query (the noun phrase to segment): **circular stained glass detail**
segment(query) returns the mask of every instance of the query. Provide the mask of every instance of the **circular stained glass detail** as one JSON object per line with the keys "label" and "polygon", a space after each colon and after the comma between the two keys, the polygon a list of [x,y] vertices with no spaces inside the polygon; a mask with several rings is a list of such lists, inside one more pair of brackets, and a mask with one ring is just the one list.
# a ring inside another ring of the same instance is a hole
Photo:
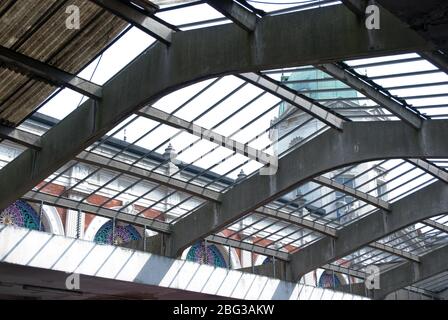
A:
{"label": "circular stained glass detail", "polygon": [[328,271],[324,271],[321,276],[319,280],[318,286],[322,288],[335,288],[340,286],[341,284],[341,282],[338,276],[332,272]]}
{"label": "circular stained glass detail", "polygon": [[122,226],[117,224],[114,229],[114,242],[112,236],[112,232],[113,226],[112,221],[109,221],[104,224],[100,228],[95,235],[94,241],[101,244],[114,244],[112,243],[119,244],[126,243],[133,240],[138,240],[142,238],[139,233],[135,227],[131,225]]}
{"label": "circular stained glass detail", "polygon": [[192,246],[189,250],[187,254],[186,260],[191,261],[197,262],[202,264],[206,264],[218,267],[227,268],[227,264],[221,252],[215,245],[211,244],[205,245],[205,242],[198,242]]}
{"label": "circular stained glass detail", "polygon": [[7,225],[13,225],[30,229],[35,230],[39,230],[40,225],[40,221],[39,216],[35,210],[26,202],[21,200],[17,200],[12,204],[0,213],[0,223]]}
{"label": "circular stained glass detail", "polygon": [[267,257],[263,260],[262,265],[270,264],[274,262],[273,261],[272,257],[269,256]]}

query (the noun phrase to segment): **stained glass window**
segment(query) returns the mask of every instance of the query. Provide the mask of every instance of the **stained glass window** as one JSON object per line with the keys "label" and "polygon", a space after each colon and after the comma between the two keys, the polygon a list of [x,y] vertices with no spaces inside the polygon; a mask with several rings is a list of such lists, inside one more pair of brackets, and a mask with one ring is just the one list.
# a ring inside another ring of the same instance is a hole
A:
{"label": "stained glass window", "polygon": [[205,242],[198,242],[192,246],[188,252],[186,258],[188,261],[192,261],[197,262],[203,264],[214,265],[212,266],[227,268],[227,264],[223,256],[219,250],[215,245],[211,245],[209,244],[205,245]]}
{"label": "stained glass window", "polygon": [[0,223],[8,225],[13,225],[30,229],[35,230],[39,230],[40,224],[40,220],[39,216],[35,210],[26,202],[21,200],[17,200],[6,209],[0,213]]}
{"label": "stained glass window", "polygon": [[115,243],[116,244],[126,243],[133,240],[138,240],[142,238],[139,233],[135,227],[131,225],[122,226],[117,224],[114,229],[114,241],[113,241],[112,236],[112,230],[113,228],[112,221],[108,221],[98,230],[94,238],[95,242],[103,244],[111,244]]}
{"label": "stained glass window", "polygon": [[273,261],[272,257],[269,256],[267,257],[263,260],[262,265],[271,264]]}
{"label": "stained glass window", "polygon": [[337,287],[341,285],[341,282],[338,276],[332,272],[328,271],[324,271],[321,276],[319,280],[318,286],[322,288],[333,288]]}

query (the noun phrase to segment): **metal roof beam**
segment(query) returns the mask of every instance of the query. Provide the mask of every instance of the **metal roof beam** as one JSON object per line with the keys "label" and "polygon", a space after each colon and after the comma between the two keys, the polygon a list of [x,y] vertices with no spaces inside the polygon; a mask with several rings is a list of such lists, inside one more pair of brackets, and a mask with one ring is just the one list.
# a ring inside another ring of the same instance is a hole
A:
{"label": "metal roof beam", "polygon": [[277,258],[281,260],[288,261],[289,259],[289,253],[276,250],[249,243],[244,242],[233,239],[220,236],[216,235],[211,235],[206,238],[207,243],[208,242],[219,244],[224,246],[228,246],[255,253]]}
{"label": "metal roof beam", "polygon": [[126,4],[118,0],[90,0],[102,7],[119,17],[127,21],[136,27],[147,33],[162,42],[169,45],[171,43],[172,39],[173,30],[152,17],[149,16],[143,13],[136,8],[132,6]]}
{"label": "metal roof beam", "polygon": [[8,127],[6,126],[0,125],[0,138],[8,140],[23,146],[27,148],[31,148],[35,150],[41,150],[40,137],[31,133],[15,128]]}
{"label": "metal roof beam", "polygon": [[333,264],[328,264],[321,267],[324,269],[349,275],[360,279],[365,279],[366,275],[364,272],[355,270],[345,267],[340,266]]}
{"label": "metal roof beam", "polygon": [[[330,237],[337,237],[337,230],[313,221],[301,218],[297,216],[268,208],[267,207],[263,207],[255,211],[255,213],[259,213],[263,215],[306,228],[322,234],[324,234]],[[382,244],[378,242],[374,242],[369,245],[370,247],[402,257],[410,260],[418,262],[419,261],[418,256],[408,252],[386,245]],[[390,211],[389,204],[386,203],[383,209]]]}
{"label": "metal roof beam", "polygon": [[171,233],[170,224],[164,222],[122,212],[89,204],[85,203],[80,203],[77,201],[59,197],[52,195],[34,191],[30,191],[23,196],[23,200],[48,204],[59,207],[75,210],[79,210],[83,212],[101,216],[129,223],[147,227],[149,229],[157,232],[166,233]]}
{"label": "metal roof beam", "polygon": [[[96,102],[90,99],[84,103],[47,132],[41,139],[42,150],[38,151],[29,148],[0,170],[0,182],[0,209],[5,208],[97,140],[105,135],[115,126],[134,112],[167,94],[193,83],[223,75],[302,65],[315,64],[365,56],[408,52],[417,48],[421,51],[429,50],[427,43],[405,28],[386,17],[382,19],[382,28],[377,35],[382,45],[372,48],[367,42],[368,32],[358,28],[358,23],[353,14],[341,6],[334,6],[265,17],[258,22],[254,38],[232,25],[227,24],[175,33],[172,45],[168,48],[160,42],[154,44],[106,83],[102,88],[103,99]],[[256,197],[260,196],[269,201],[270,197],[262,182],[262,191],[248,197],[248,192],[240,196],[249,202],[261,203]],[[281,185],[295,185],[295,175],[302,170],[296,170],[296,174],[289,172],[291,183],[282,182],[275,190],[283,189]],[[321,26],[313,33],[303,26],[311,23]],[[401,157],[421,157],[426,155],[415,152],[401,154]],[[191,232],[191,237],[204,238],[203,232]],[[418,136],[421,141],[413,145],[421,147],[426,138]],[[236,210],[227,214],[238,215],[245,211]],[[407,143],[404,147],[394,149],[411,151]],[[225,212],[218,221],[227,220]],[[345,152],[348,157],[354,152]],[[204,222],[203,227],[209,228],[208,224]],[[392,150],[391,156],[398,154]],[[354,28],[359,31],[353,35]],[[320,41],[314,41],[318,35]]]}
{"label": "metal roof beam", "polygon": [[386,211],[390,211],[390,204],[387,202],[381,199],[360,191],[339,183],[331,179],[327,178],[323,176],[313,178],[313,181],[317,183],[328,187],[335,190],[342,192],[355,198],[379,208],[386,210]]}
{"label": "metal roof beam", "polygon": [[423,52],[420,52],[420,55],[441,70],[448,74],[448,55],[443,53],[439,51],[427,51]]}
{"label": "metal roof beam", "polygon": [[389,111],[400,119],[417,129],[420,129],[422,124],[423,118],[404,106],[383,94],[366,82],[362,80],[335,64],[323,64],[315,67],[325,72],[363,94]]}
{"label": "metal roof beam", "polygon": [[[166,186],[170,188],[190,194],[206,200],[219,202],[221,195],[219,192],[203,187],[172,177],[148,170],[120,161],[108,158],[107,157],[83,151],[74,159],[80,162],[96,166],[129,175],[143,180],[157,183]],[[38,150],[42,149],[41,148],[39,136],[25,131],[0,125],[0,137],[14,142],[20,145]]]}
{"label": "metal roof beam", "polygon": [[[379,274],[381,285],[379,289],[367,290],[369,296],[374,299],[382,299],[389,294],[405,287],[410,286],[418,282],[429,278],[447,270],[448,252],[448,244],[420,256],[420,262],[408,261]],[[366,289],[363,285],[358,287],[354,287],[353,293],[364,295],[366,291]]]}
{"label": "metal roof beam", "polygon": [[313,221],[308,219],[301,218],[298,216],[277,210],[271,209],[265,206],[257,209],[253,212],[264,215],[264,216],[276,219],[314,231],[332,237],[336,237],[337,233],[337,230]]}
{"label": "metal roof beam", "polygon": [[[444,53],[440,51],[436,50],[432,50],[430,51],[423,51],[419,52],[420,55],[431,63],[446,73],[448,73],[448,56]],[[360,18],[364,18],[366,14],[365,11],[369,1],[363,0],[341,0],[344,5],[352,11]],[[382,8],[381,8],[383,13],[387,9]],[[376,3],[374,4],[378,6],[380,4]],[[392,13],[387,12],[388,15]]]}
{"label": "metal roof beam", "polygon": [[[301,276],[323,265],[341,258],[375,241],[402,229],[410,225],[437,215],[443,214],[448,209],[448,186],[444,183],[439,181],[428,186],[392,204],[390,213],[380,210],[369,215],[339,230],[336,238],[325,237],[317,241],[297,252],[291,255],[291,261],[292,275]],[[402,254],[398,252],[396,254]]]}
{"label": "metal roof beam", "polygon": [[447,226],[436,221],[429,219],[425,219],[427,220],[423,220],[422,223],[433,228],[443,232],[446,233],[448,233],[448,226]]}
{"label": "metal roof beam", "polygon": [[240,27],[249,32],[251,32],[255,30],[258,17],[252,12],[243,7],[239,4],[232,0],[208,0],[207,3],[211,6],[236,24]]}
{"label": "metal roof beam", "polygon": [[6,67],[43,79],[51,83],[69,88],[93,99],[102,99],[102,87],[94,83],[76,76],[45,63],[9,49],[2,46],[0,46],[0,64],[6,65]]}
{"label": "metal roof beam", "polygon": [[254,148],[222,135],[210,129],[207,129],[195,124],[182,119],[173,115],[169,114],[151,106],[147,106],[136,113],[137,115],[154,120],[172,127],[184,130],[191,134],[219,145],[251,159],[261,163],[264,165],[276,165],[277,161],[277,158],[263,151]]}
{"label": "metal roof beam", "polygon": [[127,1],[142,8],[147,12],[151,14],[152,14],[156,13],[159,9],[159,6],[156,4],[148,0],[129,0]]}
{"label": "metal roof beam", "polygon": [[[444,136],[448,133],[448,120],[429,120],[424,122],[422,129],[417,131],[405,123],[397,121],[353,122],[345,122],[343,132],[329,130],[323,133],[279,159],[277,173],[271,176],[253,175],[232,188],[222,196],[220,204],[206,204],[191,214],[177,222],[174,227],[177,231],[172,234],[173,245],[169,250],[176,250],[167,254],[176,255],[178,251],[183,249],[196,240],[214,232],[218,231],[245,215],[251,213],[300,185],[324,173],[352,164],[382,159],[395,159],[410,158],[403,155],[410,153],[444,158],[448,156],[448,145]],[[364,246],[383,237],[382,235],[360,245]],[[394,207],[390,205],[391,213]],[[323,261],[319,266],[328,262]],[[202,221],[198,225],[195,221]],[[431,145],[431,149],[426,148]],[[323,157],[322,155],[332,155]]]}
{"label": "metal roof beam", "polygon": [[244,73],[239,75],[239,77],[267,91],[285,101],[304,111],[328,125],[338,130],[342,130],[342,126],[345,121],[345,119],[337,115],[330,112],[323,106],[311,99],[303,95],[298,93],[268,77],[267,76],[255,73]]}
{"label": "metal roof beam", "polygon": [[165,175],[126,163],[121,161],[115,160],[96,154],[83,151],[74,159],[80,162],[97,166],[132,176],[136,178],[160,184],[170,188],[196,196],[214,202],[219,202],[221,195],[219,192],[206,188],[169,176]]}
{"label": "metal roof beam", "polygon": [[367,6],[367,0],[341,0],[342,3],[349,9],[353,12],[359,17],[364,17],[365,15],[365,10]]}
{"label": "metal roof beam", "polygon": [[383,244],[378,242],[374,242],[374,243],[369,244],[369,247],[385,252],[404,258],[408,260],[416,262],[420,262],[419,256],[406,251],[401,250],[388,245]]}
{"label": "metal roof beam", "polygon": [[436,166],[428,161],[421,159],[408,159],[409,162],[438,179],[446,183],[448,183],[448,172],[445,170]]}

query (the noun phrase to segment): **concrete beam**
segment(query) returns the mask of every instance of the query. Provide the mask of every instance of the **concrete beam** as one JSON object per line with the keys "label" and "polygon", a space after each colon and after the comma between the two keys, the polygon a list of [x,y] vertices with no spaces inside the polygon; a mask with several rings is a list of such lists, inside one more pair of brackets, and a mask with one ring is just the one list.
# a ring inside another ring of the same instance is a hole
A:
{"label": "concrete beam", "polygon": [[[155,43],[103,86],[103,97],[100,102],[87,101],[46,133],[41,139],[42,151],[37,151],[28,149],[0,171],[0,182],[0,209],[5,208],[82,151],[93,142],[103,136],[117,124],[136,111],[169,93],[196,82],[221,75],[321,63],[375,55],[407,52],[417,50],[428,50],[427,43],[405,28],[386,18],[382,20],[382,29],[378,31],[379,45],[374,47],[369,46],[368,34],[365,28],[358,28],[357,18],[343,6],[333,6],[275,16],[267,16],[260,20],[256,29],[250,37],[245,31],[234,25],[229,24],[173,33],[172,44],[168,47],[161,43]],[[319,36],[320,42],[314,41]]]}
{"label": "concrete beam", "polygon": [[316,66],[316,67],[351,87],[355,89],[380,105],[402,120],[406,122],[417,129],[421,128],[423,119],[418,115],[396,101],[393,100],[377,90],[367,83],[340,67],[334,64],[324,64]]}
{"label": "concrete beam", "polygon": [[74,158],[80,162],[97,166],[125,174],[132,176],[136,178],[160,184],[176,190],[184,192],[214,202],[219,202],[221,195],[219,192],[206,188],[169,176],[158,173],[117,160],[113,160],[103,156],[84,151]]}
{"label": "concrete beam", "polygon": [[[96,154],[84,151],[74,158],[79,162],[105,168],[141,179],[157,183],[198,197],[206,200],[219,202],[221,195],[219,192],[190,183],[186,182],[182,180],[138,167],[121,161],[115,160]],[[3,138],[33,149],[40,150],[40,136],[17,129],[7,127],[0,125],[0,138]]]}
{"label": "concrete beam", "polygon": [[51,83],[69,88],[93,99],[101,99],[102,95],[102,87],[94,83],[76,76],[45,63],[9,49],[2,46],[0,46],[0,64],[4,64],[7,67],[18,71],[21,73],[26,73],[45,80]]}
{"label": "concrete beam", "polygon": [[288,261],[289,259],[289,253],[283,252],[277,250],[264,247],[254,244],[244,242],[233,239],[220,236],[216,235],[211,235],[206,238],[206,242],[209,242],[225,246],[229,246],[243,250],[276,258],[281,260]]}
{"label": "concrete beam", "polygon": [[197,1],[198,0],[152,0],[152,2],[159,6],[173,5],[178,4],[185,4]]}
{"label": "concrete beam", "polygon": [[284,100],[314,117],[320,120],[331,127],[342,131],[342,125],[345,120],[342,117],[330,112],[323,106],[302,94],[297,93],[285,86],[278,83],[269,77],[255,73],[246,73],[238,75],[239,77],[259,87]]}
{"label": "concrete beam", "polygon": [[341,0],[342,3],[349,9],[354,12],[357,16],[362,17],[366,16],[365,15],[365,10],[367,6],[367,0]]}
{"label": "concrete beam", "polygon": [[313,179],[313,181],[317,183],[339,191],[351,196],[364,202],[385,210],[388,211],[391,209],[389,203],[381,199],[347,186],[339,183],[331,179],[327,178],[323,176],[320,176]]}
{"label": "concrete beam", "polygon": [[419,0],[398,1],[384,0],[369,0],[371,1],[375,1],[377,5],[381,5],[381,12],[387,11],[393,14],[416,32],[435,45],[433,50],[439,49],[446,53],[448,52],[448,48],[447,44],[448,25],[447,21],[440,17],[445,17],[448,13],[448,6],[445,0],[433,0],[422,6]]}
{"label": "concrete beam", "polygon": [[[287,263],[290,259],[290,254],[288,255],[288,259],[283,259],[279,256],[282,252],[277,251],[277,255],[271,253],[270,256],[275,256],[278,260],[275,262],[276,268],[275,278],[283,280],[296,282],[297,280],[291,273],[291,268]],[[362,279],[366,279],[366,273],[364,272],[355,270],[334,264],[326,264],[320,268],[341,273],[342,273]],[[394,248],[377,243],[372,243],[371,247],[397,255],[400,255],[410,261],[419,262],[419,257],[412,254],[408,254]],[[269,276],[274,275],[274,270],[272,263],[260,265],[240,269],[240,270],[260,275]],[[223,238],[218,244],[226,244],[227,238]],[[233,240],[235,243],[234,247],[239,248],[238,241]],[[357,294],[364,295],[361,291]],[[263,255],[267,253],[259,252]],[[345,292],[349,292],[348,290],[344,290]]]}
{"label": "concrete beam", "polygon": [[341,258],[373,242],[415,223],[448,212],[448,187],[445,183],[438,181],[392,204],[390,213],[382,210],[373,213],[345,227],[339,231],[336,238],[325,237],[313,243],[297,252],[291,255],[291,269],[293,274],[299,277],[321,266]]}
{"label": "concrete beam", "polygon": [[404,258],[408,260],[416,262],[420,262],[419,256],[403,250],[398,249],[388,245],[383,244],[378,242],[374,242],[374,243],[369,244],[369,247],[385,252]]}
{"label": "concrete beam", "polygon": [[332,237],[336,237],[337,230],[314,221],[307,219],[299,217],[299,216],[278,210],[275,210],[264,206],[255,210],[254,212],[272,218],[296,225],[300,227],[306,228],[313,231]]}
{"label": "concrete beam", "polygon": [[147,12],[151,14],[152,14],[156,13],[159,9],[159,6],[151,1],[147,0],[130,0],[130,2],[142,8]]}
{"label": "concrete beam", "polygon": [[424,52],[420,52],[420,55],[438,68],[444,72],[448,74],[448,58],[447,54],[445,54],[439,51],[428,51]]}
{"label": "concrete beam", "polygon": [[[251,273],[256,275],[263,276],[272,277],[284,281],[290,281],[291,277],[289,273],[289,269],[287,267],[287,261],[283,261],[278,259],[273,260],[268,263],[264,264],[237,269],[243,272]],[[291,281],[294,282],[296,281]]]}
{"label": "concrete beam", "polygon": [[[289,214],[276,210],[271,209],[266,207],[262,207],[254,212],[283,221],[326,235],[330,237],[337,237],[337,230],[313,221],[301,218],[295,215]],[[376,249],[386,252],[411,260],[418,262],[418,256],[408,252],[394,248],[393,247],[376,242],[372,242],[369,246]],[[385,203],[388,205],[382,209],[390,211],[389,204]]]}
{"label": "concrete beam", "polygon": [[[215,191],[191,184],[186,183],[180,180],[154,172],[130,165],[120,161],[112,160],[102,156],[87,152],[83,152],[75,158],[80,162],[97,166],[130,175],[137,178],[161,184],[171,188],[191,194],[210,201],[219,201],[221,194]],[[257,213],[293,224],[333,237],[335,237],[337,230],[297,216],[265,207],[262,207],[255,212]],[[284,260],[288,260],[289,254],[275,250],[223,237],[213,235],[206,238],[209,242],[231,246],[237,248],[271,256]],[[312,179],[316,182],[348,194],[361,200],[368,198],[371,200],[369,203],[389,211],[389,204],[379,199],[343,185],[339,184],[332,180],[322,176]],[[152,119],[193,132],[191,129],[192,124],[176,117],[172,116],[152,107],[146,107],[142,111],[137,113]],[[15,136],[20,136],[23,132],[24,136],[21,140],[16,142],[25,145],[30,144],[34,141],[38,141],[39,136],[16,129],[10,129],[15,131]],[[383,245],[375,247],[376,244],[372,244],[372,247],[407,258],[411,254],[405,253],[400,254],[400,250]],[[0,137],[3,129],[0,125]],[[74,209],[74,203],[72,203],[71,209]],[[33,146],[37,148],[37,142]],[[432,224],[433,220],[427,220]],[[57,200],[56,196],[53,200]]]}
{"label": "concrete beam", "polygon": [[[80,285],[79,289],[72,290],[67,289],[66,282],[68,275],[66,272],[49,269],[39,268],[7,263],[0,263],[1,284],[0,289],[0,295],[1,299],[36,300],[105,300],[109,299],[116,300],[176,300],[180,299],[185,300],[220,300],[226,298],[194,292],[148,285],[137,282],[119,281],[114,279],[85,275],[86,274],[79,275]],[[167,317],[171,316],[172,309],[167,308],[166,313]],[[116,309],[109,309],[113,312],[116,313]]]}
{"label": "concrete beam", "polygon": [[258,19],[256,15],[232,0],[208,0],[207,3],[226,17],[245,30],[251,32],[255,30],[256,24]]}
{"label": "concrete beam", "polygon": [[447,183],[448,183],[448,173],[447,171],[443,169],[438,167],[430,162],[422,159],[408,159],[408,161],[417,167],[430,174],[436,178]]}
{"label": "concrete beam", "polygon": [[28,201],[49,204],[58,207],[70,209],[75,211],[79,210],[83,212],[101,216],[108,218],[126,222],[142,226],[146,226],[149,229],[157,232],[168,233],[171,231],[169,224],[164,222],[126,213],[85,203],[80,203],[77,201],[59,197],[34,191],[30,191],[22,197]]}
{"label": "concrete beam", "polygon": [[168,288],[237,299],[262,300],[308,300],[313,299],[320,300],[367,299],[363,297],[321,288],[316,288],[309,286],[241,272],[183,260],[178,260],[110,245],[99,244],[88,241],[75,239],[17,227],[0,225],[0,263],[32,267],[65,272],[69,274],[75,273],[81,275],[81,287],[83,276],[91,276],[162,288]]}
{"label": "concrete beam", "polygon": [[40,141],[40,137],[31,133],[18,129],[0,125],[0,138],[8,140],[23,146],[27,148],[31,148],[37,150],[41,149]]}
{"label": "concrete beam", "polygon": [[429,219],[425,219],[427,220],[422,221],[422,223],[433,228],[443,232],[446,233],[448,233],[448,226],[447,226],[436,221]]}
{"label": "concrete beam", "polygon": [[267,153],[254,148],[222,135],[212,130],[207,129],[193,123],[187,121],[156,108],[148,106],[135,113],[138,114],[137,115],[154,120],[172,127],[184,130],[202,139],[210,141],[235,152],[265,165],[275,165],[277,162],[277,158]]}
{"label": "concrete beam", "polygon": [[[380,299],[389,300],[444,300],[440,295],[430,291],[419,288],[413,287],[408,287],[392,292],[386,296],[385,296]],[[340,286],[336,290],[353,294],[358,294],[366,297],[369,296],[369,291],[367,290],[364,282],[358,282],[353,284]]]}
{"label": "concrete beam", "polygon": [[[329,130],[281,158],[278,163],[279,169],[275,175],[269,176],[253,175],[224,194],[219,205],[208,203],[201,207],[193,213],[177,222],[173,227],[175,231],[171,236],[172,246],[170,254],[175,255],[183,249],[196,241],[220,230],[241,217],[252,212],[292,190],[301,184],[327,172],[353,164],[382,159],[392,159],[407,158],[406,154],[418,154],[422,156],[446,158],[448,154],[448,145],[445,138],[448,133],[448,120],[429,120],[424,122],[421,130],[417,131],[403,122],[346,122],[342,133]],[[377,239],[373,239],[362,244],[365,245]],[[321,155],[332,155],[326,157]],[[318,266],[328,263],[324,262]]]}
{"label": "concrete beam", "polygon": [[[331,188],[339,191],[370,204],[371,204],[383,210],[390,211],[390,207],[389,203],[378,198],[349,187],[330,179],[323,176],[313,178],[313,181],[320,184]],[[417,256],[405,251],[397,249],[387,245],[382,244],[378,242],[374,242],[369,245],[370,247],[386,252],[417,262],[419,261]],[[336,237],[336,229],[331,236]]]}
{"label": "concrete beam", "polygon": [[337,265],[333,264],[328,264],[321,267],[324,269],[336,272],[345,274],[361,279],[365,279],[366,275],[364,272],[355,270]]}
{"label": "concrete beam", "polygon": [[141,12],[136,8],[132,6],[126,4],[118,0],[91,0],[96,4],[104,8],[119,17],[125,20],[131,24],[152,36],[158,40],[166,44],[170,44],[172,40],[172,35],[174,31],[168,27],[157,20]]}
{"label": "concrete beam", "polygon": [[[448,244],[423,255],[420,258],[420,263],[410,261],[397,266],[380,274],[379,278],[380,280],[380,289],[368,290],[369,296],[374,299],[383,299],[387,295],[398,290],[411,285],[415,283],[426,279],[448,270],[447,260],[448,262]],[[363,294],[363,292],[352,291],[354,293]]]}
{"label": "concrete beam", "polygon": [[[233,239],[215,235],[211,235],[206,238],[207,241],[213,243],[240,249],[255,253],[264,255],[274,257],[281,260],[288,261],[289,259],[289,253],[276,250],[264,247],[254,244],[243,242]],[[419,257],[409,252],[397,249],[390,246],[376,242],[370,244],[369,247],[373,248],[396,255],[402,257],[411,261],[419,262]],[[324,265],[323,269],[335,270],[330,267],[325,267]],[[326,265],[329,266],[334,266],[332,265]]]}

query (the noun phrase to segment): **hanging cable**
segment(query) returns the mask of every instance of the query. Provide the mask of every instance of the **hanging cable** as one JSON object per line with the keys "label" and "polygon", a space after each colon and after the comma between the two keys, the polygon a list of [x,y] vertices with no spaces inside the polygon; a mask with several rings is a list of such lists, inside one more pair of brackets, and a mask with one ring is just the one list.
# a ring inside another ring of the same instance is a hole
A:
{"label": "hanging cable", "polygon": [[[103,55],[103,53],[101,53],[101,55],[99,57],[98,62],[97,62],[93,71],[89,79],[90,82],[92,82],[92,80],[102,59]],[[84,98],[84,96],[82,96],[76,108],[78,108],[81,104]]]}
{"label": "hanging cable", "polygon": [[81,234],[81,212],[78,208],[77,216],[76,227],[76,239],[79,239]]}

